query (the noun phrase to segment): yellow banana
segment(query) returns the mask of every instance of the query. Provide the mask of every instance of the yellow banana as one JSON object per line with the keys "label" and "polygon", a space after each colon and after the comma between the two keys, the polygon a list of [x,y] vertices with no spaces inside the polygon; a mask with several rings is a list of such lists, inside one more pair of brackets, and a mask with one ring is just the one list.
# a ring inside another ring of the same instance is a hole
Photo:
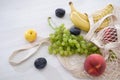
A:
{"label": "yellow banana", "polygon": [[[70,7],[71,9],[71,13],[70,17],[74,25],[82,30],[87,31],[89,31],[90,27],[90,24],[88,20],[88,16],[85,14],[83,14],[77,11],[74,7],[72,2],[69,2]],[[96,12],[92,15],[93,17],[93,19],[95,23],[103,17],[108,14],[112,13],[113,9],[113,8],[112,4],[107,5],[104,9],[103,7],[103,9]],[[105,20],[100,26],[97,30],[98,31],[109,25],[110,21],[110,19],[109,18],[105,19]]]}
{"label": "yellow banana", "polygon": [[90,26],[88,21],[87,21],[80,17],[78,13],[74,12],[72,12],[70,16],[72,21],[76,27],[77,27],[85,31],[88,31],[90,27],[88,26]]}
{"label": "yellow banana", "polygon": [[83,14],[77,11],[74,7],[72,2],[69,2],[70,7],[71,9],[71,13],[74,12],[75,12],[82,18],[87,21],[88,21],[88,17],[87,14]]}

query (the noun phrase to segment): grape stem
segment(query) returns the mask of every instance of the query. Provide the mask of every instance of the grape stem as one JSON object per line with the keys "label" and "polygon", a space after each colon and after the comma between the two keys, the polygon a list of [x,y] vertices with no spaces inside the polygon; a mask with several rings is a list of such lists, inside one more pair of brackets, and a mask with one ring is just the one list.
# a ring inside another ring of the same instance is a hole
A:
{"label": "grape stem", "polygon": [[48,23],[50,27],[54,30],[55,30],[55,26],[54,28],[52,24],[51,23],[51,22],[54,23],[51,21],[51,17],[48,17]]}

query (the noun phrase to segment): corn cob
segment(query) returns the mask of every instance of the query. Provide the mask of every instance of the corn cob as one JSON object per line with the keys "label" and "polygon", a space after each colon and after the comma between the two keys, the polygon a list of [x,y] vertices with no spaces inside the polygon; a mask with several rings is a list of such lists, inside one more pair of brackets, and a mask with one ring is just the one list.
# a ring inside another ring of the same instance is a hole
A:
{"label": "corn cob", "polygon": [[96,12],[92,15],[93,17],[94,22],[96,22],[106,15],[112,13],[113,9],[113,8],[112,4],[108,4],[106,7],[101,10],[100,10]]}
{"label": "corn cob", "polygon": [[99,31],[104,28],[108,26],[110,22],[110,18],[106,18],[103,22],[97,29],[96,31]]}

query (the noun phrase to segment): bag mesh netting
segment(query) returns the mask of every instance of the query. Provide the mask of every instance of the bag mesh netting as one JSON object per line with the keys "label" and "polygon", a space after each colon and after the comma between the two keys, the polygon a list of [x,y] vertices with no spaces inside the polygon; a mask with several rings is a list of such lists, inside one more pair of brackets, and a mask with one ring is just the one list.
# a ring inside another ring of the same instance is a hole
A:
{"label": "bag mesh netting", "polygon": [[[100,48],[100,50],[106,61],[106,64],[107,66],[104,73],[101,75],[97,77],[93,77],[86,73],[88,72],[85,72],[84,67],[84,62],[86,58],[85,56],[75,55],[68,57],[63,57],[57,56],[60,62],[64,67],[65,68],[72,73],[72,75],[81,79],[90,80],[120,80],[120,8],[115,8],[114,12],[111,14],[109,14],[104,17],[96,23],[93,23],[93,20],[91,16],[89,16],[90,25],[91,27],[89,31],[85,36],[85,39],[92,42]],[[98,32],[96,32],[96,30],[99,26],[106,18],[110,18],[111,20],[111,22],[108,27],[107,27],[103,29]]]}

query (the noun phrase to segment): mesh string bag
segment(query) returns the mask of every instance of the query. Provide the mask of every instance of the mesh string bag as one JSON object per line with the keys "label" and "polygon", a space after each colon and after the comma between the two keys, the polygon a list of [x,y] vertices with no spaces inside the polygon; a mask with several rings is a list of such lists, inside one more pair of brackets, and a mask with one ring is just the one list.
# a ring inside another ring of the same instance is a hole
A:
{"label": "mesh string bag", "polygon": [[[96,23],[93,23],[93,20],[91,16],[89,16],[90,27],[91,25],[89,32],[83,37],[87,40],[92,42],[100,48],[100,52],[101,52],[106,61],[106,64],[107,66],[104,73],[101,75],[97,77],[90,76],[90,75],[86,73],[88,72],[85,72],[84,67],[84,62],[86,58],[83,54],[83,56],[77,55],[78,54],[69,57],[65,57],[57,56],[60,62],[64,67],[66,69],[74,76],[81,79],[90,80],[119,80],[120,78],[120,10],[119,8],[115,8],[114,12],[111,14],[106,15],[106,16],[101,19]],[[99,26],[106,18],[110,18],[111,19],[111,23],[106,27],[98,32],[96,32],[96,31]]]}

